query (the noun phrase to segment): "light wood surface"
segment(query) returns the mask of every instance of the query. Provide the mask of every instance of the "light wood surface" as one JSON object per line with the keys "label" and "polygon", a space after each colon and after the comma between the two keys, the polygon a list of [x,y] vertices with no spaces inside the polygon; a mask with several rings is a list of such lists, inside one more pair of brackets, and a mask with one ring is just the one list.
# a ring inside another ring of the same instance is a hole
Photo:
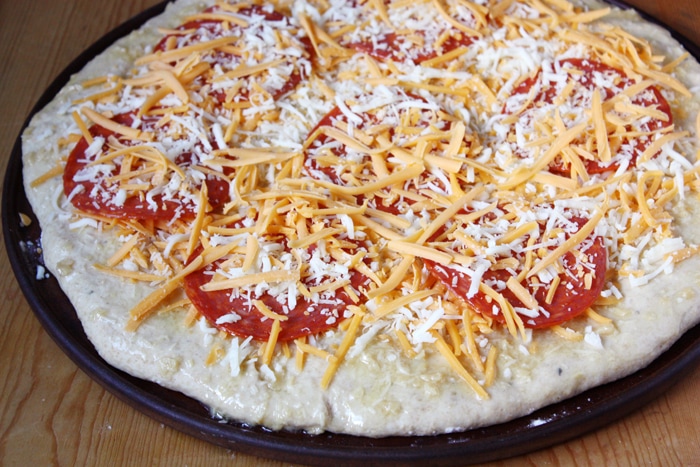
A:
{"label": "light wood surface", "polygon": [[[289,464],[244,455],[212,445],[164,426],[121,402],[88,377],[64,355],[40,326],[19,289],[3,247],[0,256],[0,455],[0,465],[128,465],[193,466],[197,465],[278,466]],[[105,33],[159,0],[36,0],[29,2],[0,0],[0,168],[4,174],[14,140],[31,108],[42,92],[63,68],[84,49]],[[700,465],[700,368],[696,368],[665,394],[635,413],[604,428],[564,444],[518,458],[499,462],[493,465]],[[635,6],[671,26],[700,45],[700,3],[696,0],[628,0]]]}

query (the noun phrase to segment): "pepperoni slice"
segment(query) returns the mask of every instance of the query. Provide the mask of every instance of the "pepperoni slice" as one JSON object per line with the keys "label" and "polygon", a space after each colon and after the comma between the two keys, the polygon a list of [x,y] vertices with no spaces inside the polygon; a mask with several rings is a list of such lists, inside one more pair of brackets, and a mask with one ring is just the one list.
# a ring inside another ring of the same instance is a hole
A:
{"label": "pepperoni slice", "polygon": [[[540,280],[526,280],[520,283],[536,301],[539,308],[536,313],[523,311],[528,308],[506,284],[511,277],[518,277],[526,254],[522,251],[513,255],[521,267],[493,266],[482,274],[481,281],[490,286],[504,297],[520,315],[525,326],[531,328],[546,328],[571,320],[586,311],[600,295],[605,283],[605,276],[607,268],[607,252],[600,237],[590,236],[574,251],[566,252],[559,261],[560,271],[558,278],[559,282],[553,295],[548,299],[552,282],[548,284]],[[456,295],[471,305],[476,311],[501,323],[505,323],[505,318],[499,304],[482,291],[471,291],[472,279],[469,274],[448,265],[444,266],[429,260],[424,260],[428,271]],[[580,227],[586,222],[581,218],[572,218],[571,222]],[[552,250],[555,246],[549,246],[548,250]],[[545,231],[542,224],[541,231]]]}
{"label": "pepperoni slice", "polygon": [[[176,48],[184,47],[229,36],[237,38],[230,43],[202,57],[213,66],[220,67],[224,73],[231,72],[243,65],[250,66],[253,61],[256,66],[271,62],[276,62],[269,67],[275,70],[275,77],[269,76],[265,73],[255,73],[239,77],[246,82],[236,94],[235,101],[248,101],[250,97],[250,85],[254,82],[258,84],[275,99],[294,89],[302,79],[300,65],[292,55],[279,54],[275,57],[270,57],[270,51],[280,50],[280,44],[269,43],[271,39],[289,27],[289,18],[280,12],[258,5],[238,9],[230,22],[221,17],[232,14],[216,6],[206,9],[204,14],[212,14],[211,18],[198,19],[186,22],[176,29],[183,32],[165,35],[155,47],[155,51],[167,51],[172,45]],[[214,87],[212,94],[220,104],[226,102],[228,86],[223,85]],[[290,37],[285,37],[289,42],[297,41],[296,45],[306,56],[310,55],[311,48],[308,40],[300,40]],[[265,45],[263,58],[256,58],[255,48],[264,43]],[[248,26],[238,25],[233,19],[244,20]],[[284,46],[291,47],[291,43]]]}
{"label": "pepperoni slice", "polygon": [[[88,156],[89,143],[82,137],[71,152],[66,163],[63,176],[64,193],[75,207],[85,212],[106,217],[141,220],[170,220],[174,218],[193,219],[196,214],[196,196],[193,191],[172,191],[168,194],[161,184],[157,189],[144,177],[139,183],[145,183],[149,189],[125,191],[116,179],[119,175],[122,167],[122,158],[115,158],[103,164],[95,164],[95,155]],[[220,206],[229,200],[228,180],[209,176],[205,181],[207,187],[209,204],[215,208]],[[104,138],[105,142],[101,149],[105,152],[109,150],[107,140],[111,137],[117,138],[114,132],[94,124],[89,130],[93,138]],[[194,164],[194,154],[184,153],[176,158],[175,163],[184,170]],[[129,127],[133,121],[133,115],[128,113],[115,116],[112,121]],[[123,139],[119,141],[126,146],[135,144],[131,141]],[[147,120],[142,123],[142,128],[152,123]],[[199,191],[198,184],[188,180]],[[178,181],[171,178],[176,185]]]}
{"label": "pepperoni slice", "polygon": [[[409,95],[398,102],[378,107],[366,112],[354,112],[349,109],[344,112],[340,107],[335,107],[319,121],[307,140],[306,163],[307,172],[311,177],[345,187],[359,187],[376,182],[387,176],[398,173],[408,165],[391,152],[401,151],[405,154],[410,154],[423,133],[433,133],[423,154],[444,158],[444,148],[449,144],[454,123],[441,117],[447,113],[419,97]],[[423,190],[447,194],[451,189],[448,174],[439,167],[426,164],[426,169],[417,176],[407,179],[401,187],[404,191],[418,194]],[[395,215],[405,210],[407,205],[414,204],[410,198],[401,199],[392,192],[391,187],[385,187],[368,196],[369,206]],[[334,128],[352,139],[359,137],[364,148],[349,145],[324,133],[323,128]],[[466,132],[459,151],[463,155],[470,152],[473,142],[473,135]],[[366,198],[362,193],[355,196],[356,204],[362,204]],[[376,166],[382,166],[384,173],[377,173]]]}
{"label": "pepperoni slice", "polygon": [[[390,1],[384,0],[390,24],[368,5],[359,6],[357,1],[347,2],[356,8],[365,8],[357,22],[369,21],[371,26],[342,35],[339,40],[340,44],[351,49],[367,54],[381,61],[405,62],[410,61],[417,64],[450,52],[462,46],[468,46],[474,41],[474,37],[452,26],[439,15],[428,18],[426,10],[421,10],[417,13],[409,11],[414,5],[404,6],[391,5]],[[455,21],[459,21],[471,27],[475,26],[475,19],[471,12],[463,11],[451,12]],[[401,31],[401,24],[412,24],[410,32]]]}
{"label": "pepperoni slice", "polygon": [[[214,273],[223,263],[223,259],[188,275],[184,281],[185,292],[195,307],[212,325],[231,334],[246,338],[250,336],[255,340],[268,341],[274,320],[263,315],[253,303],[253,300],[259,300],[275,313],[286,318],[280,321],[280,332],[277,340],[283,342],[309,335],[317,334],[337,327],[345,318],[344,313],[348,306],[362,303],[364,299],[362,294],[358,292],[359,302],[355,302],[343,288],[314,293],[310,299],[298,294],[292,282],[289,286],[267,288],[259,285],[243,288],[212,291],[204,291],[201,287],[211,281]],[[360,291],[369,285],[369,279],[355,270],[351,269],[341,273],[355,291]],[[328,275],[311,271],[301,282],[310,291],[315,287],[336,280]],[[311,262],[328,261],[329,267],[332,260],[314,252],[319,250],[313,245],[306,250],[306,258]],[[294,294],[295,298],[291,301],[285,294]],[[190,259],[195,257],[200,253],[196,251]],[[284,252],[290,252],[288,246]]]}
{"label": "pepperoni slice", "polygon": [[[392,32],[381,34],[376,38],[344,43],[345,46],[383,61],[404,62],[410,60],[416,64],[419,64],[436,57],[445,54],[463,46],[468,46],[473,42],[473,38],[455,29],[447,39],[437,47],[432,44],[426,31],[417,31],[413,33],[414,37],[410,39],[403,35]],[[421,46],[415,44],[416,36],[425,44]]]}
{"label": "pepperoni slice", "polygon": [[[518,104],[535,88],[536,93],[530,107],[521,114],[520,125],[524,128],[534,132],[534,122],[546,112],[553,116],[555,109],[559,112],[565,124],[575,118],[566,116],[567,109],[590,109],[590,100],[594,89],[598,89],[604,103],[635,83],[620,70],[597,61],[582,59],[565,59],[555,65],[566,73],[567,80],[549,80],[546,73],[540,70],[537,75],[522,82],[514,91],[512,96],[514,104],[505,104],[504,113],[516,112]],[[648,117],[625,126],[625,133],[642,134],[638,136],[618,136],[614,134],[609,135],[612,158],[610,162],[587,159],[582,160],[589,175],[616,170],[624,159],[629,167],[635,167],[638,156],[651,144],[652,140],[647,134],[672,125],[673,119],[670,106],[657,87],[651,86],[630,98],[631,105],[654,108],[664,114],[666,118]],[[548,169],[554,173],[568,175],[571,169],[568,164],[557,158]],[[564,105],[560,102],[554,102],[572,79],[575,83]],[[585,147],[586,141],[574,140],[573,144]],[[519,152],[522,157],[527,157],[527,151],[519,147]]]}

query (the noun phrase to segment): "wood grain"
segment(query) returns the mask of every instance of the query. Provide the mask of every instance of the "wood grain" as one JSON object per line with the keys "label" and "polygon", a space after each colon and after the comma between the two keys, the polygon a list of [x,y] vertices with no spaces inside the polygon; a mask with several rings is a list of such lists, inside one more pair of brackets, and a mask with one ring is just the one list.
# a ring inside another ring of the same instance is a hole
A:
{"label": "wood grain", "polygon": [[[149,465],[158,466],[189,465],[282,466],[287,464],[241,454],[209,444],[166,427],[118,400],[89,378],[62,353],[35,319],[14,278],[4,248],[0,258],[0,373],[0,465]],[[110,1],[106,0],[38,0],[27,2],[0,0],[0,107],[2,114],[0,121],[0,167],[4,173],[13,143],[34,103],[49,83],[78,54],[105,33],[135,14],[154,4],[157,0]],[[599,430],[569,442],[517,458],[491,464],[495,466],[535,465],[597,465],[620,466],[653,465],[700,465],[700,368],[696,368],[665,394],[640,410]],[[700,45],[700,3],[695,0],[629,0],[631,4],[671,26]]]}

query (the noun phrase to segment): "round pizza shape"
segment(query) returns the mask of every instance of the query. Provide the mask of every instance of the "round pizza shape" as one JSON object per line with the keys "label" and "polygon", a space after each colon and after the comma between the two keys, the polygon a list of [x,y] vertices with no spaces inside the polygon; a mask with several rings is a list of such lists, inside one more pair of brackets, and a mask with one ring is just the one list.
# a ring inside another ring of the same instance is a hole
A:
{"label": "round pizza shape", "polygon": [[643,368],[700,320],[696,271],[700,268],[698,136],[700,65],[662,31],[630,12],[599,7],[588,0],[483,2],[327,1],[252,2],[176,0],[166,11],[95,58],[31,121],[23,135],[23,174],[27,196],[41,224],[44,261],[70,299],[94,347],[114,367],[198,399],[226,418],[271,429],[323,431],[372,437],[447,433],[501,423]]}

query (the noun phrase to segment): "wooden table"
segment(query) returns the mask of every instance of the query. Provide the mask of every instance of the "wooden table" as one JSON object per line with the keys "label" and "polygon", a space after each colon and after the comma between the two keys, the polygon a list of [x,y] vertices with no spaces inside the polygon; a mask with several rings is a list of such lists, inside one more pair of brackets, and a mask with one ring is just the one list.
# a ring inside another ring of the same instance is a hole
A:
{"label": "wooden table", "polygon": [[[203,465],[276,466],[282,463],[236,453],[188,436],[162,425],[118,400],[78,369],[58,348],[37,321],[20,291],[3,248],[0,257],[0,288],[1,292],[0,327],[0,465]],[[0,121],[0,166],[4,174],[13,143],[29,111],[44,89],[69,62],[104,33],[160,0],[76,0],[19,2],[0,0],[0,107],[2,114]],[[494,465],[566,465],[571,463],[598,465],[697,465],[700,461],[700,369],[696,368],[664,395],[635,413],[604,428],[564,444]],[[700,3],[695,0],[628,0],[640,9],[658,18],[700,45]]]}

